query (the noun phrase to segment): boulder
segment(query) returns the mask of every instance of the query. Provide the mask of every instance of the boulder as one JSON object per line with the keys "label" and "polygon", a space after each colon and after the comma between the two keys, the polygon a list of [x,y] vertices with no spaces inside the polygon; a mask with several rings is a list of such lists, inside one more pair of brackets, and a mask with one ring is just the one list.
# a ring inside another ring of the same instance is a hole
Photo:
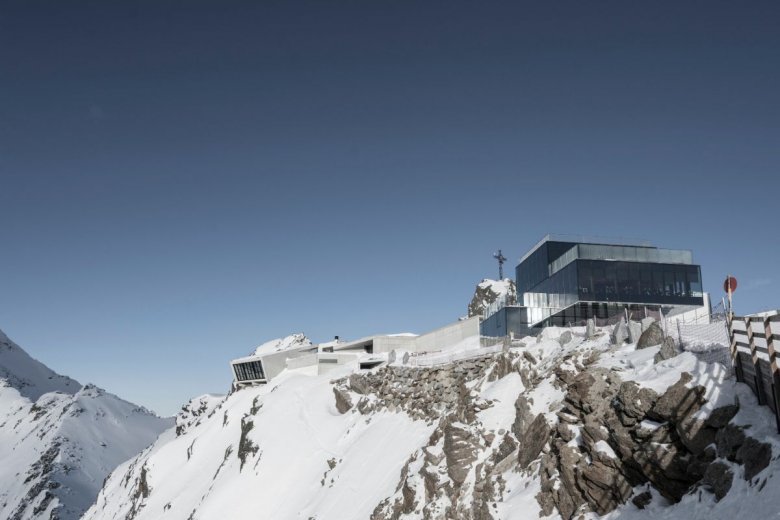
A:
{"label": "boulder", "polygon": [[720,501],[728,493],[731,488],[733,480],[733,473],[727,464],[722,462],[714,462],[707,467],[702,480],[702,484],[714,494],[716,501]]}
{"label": "boulder", "polygon": [[716,438],[716,430],[706,425],[706,420],[689,415],[680,420],[676,425],[676,430],[682,443],[689,451],[695,455],[702,454],[708,445],[715,444]]}
{"label": "boulder", "polygon": [[543,414],[538,414],[527,428],[524,436],[519,439],[520,443],[518,453],[518,467],[525,468],[538,457],[550,437],[551,430]]}
{"label": "boulder", "polygon": [[657,322],[653,322],[640,336],[637,342],[637,349],[641,349],[655,346],[663,344],[665,335],[659,324]]}
{"label": "boulder", "polygon": [[720,407],[712,411],[710,415],[706,420],[708,426],[718,429],[724,428],[739,411],[739,405],[736,404]]}
{"label": "boulder", "polygon": [[673,338],[667,337],[664,341],[658,353],[655,354],[654,359],[654,363],[656,364],[660,362],[674,357],[678,355],[679,351],[676,346]]}
{"label": "boulder", "polygon": [[349,384],[351,389],[355,392],[362,395],[368,394],[370,391],[370,387],[368,381],[364,377],[359,374],[354,373],[349,376]]}
{"label": "boulder", "polygon": [[522,440],[528,427],[533,419],[533,416],[531,412],[530,406],[525,396],[521,394],[517,399],[515,403],[515,407],[516,415],[515,420],[512,426],[512,431],[518,440]]}
{"label": "boulder", "polygon": [[345,391],[334,386],[333,391],[335,396],[336,406],[339,413],[344,414],[352,408],[353,404],[350,395]]}
{"label": "boulder", "polygon": [[648,412],[648,417],[661,422],[670,420],[677,421],[698,411],[706,400],[704,397],[705,393],[705,389],[700,386],[691,388],[686,385],[693,379],[689,373],[683,372],[678,382],[668,388],[664,395],[659,398],[654,405]]}
{"label": "boulder", "polygon": [[632,503],[639,509],[643,509],[652,502],[652,493],[649,491],[645,491],[636,496],[632,499]]}
{"label": "boulder", "polygon": [[725,458],[731,461],[735,461],[737,452],[746,440],[746,436],[741,428],[735,425],[727,424],[717,432],[716,437],[717,456]]}
{"label": "boulder", "polygon": [[624,317],[621,319],[613,328],[612,332],[610,336],[611,343],[615,345],[622,345],[628,338],[628,332]]}
{"label": "boulder", "polygon": [[590,339],[595,335],[596,330],[594,318],[593,320],[592,318],[587,320],[586,325],[586,336],[589,340]]}
{"label": "boulder", "polygon": [[633,426],[642,420],[658,399],[658,395],[651,389],[641,387],[634,382],[628,382],[621,383],[613,405],[617,412],[623,425],[628,426]]}
{"label": "boulder", "polygon": [[562,346],[566,345],[568,343],[572,340],[572,332],[567,330],[562,333],[558,339],[559,344]]}
{"label": "boulder", "polygon": [[751,437],[747,437],[741,447],[737,450],[736,457],[736,461],[744,464],[744,479],[749,481],[769,465],[772,454],[771,445],[760,442]]}

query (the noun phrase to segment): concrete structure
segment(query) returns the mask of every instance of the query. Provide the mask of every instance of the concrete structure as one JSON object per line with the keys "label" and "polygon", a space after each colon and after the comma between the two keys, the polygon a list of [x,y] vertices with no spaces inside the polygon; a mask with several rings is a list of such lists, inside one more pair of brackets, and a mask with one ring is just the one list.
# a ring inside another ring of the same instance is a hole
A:
{"label": "concrete structure", "polygon": [[231,361],[235,385],[265,384],[287,368],[292,369],[316,366],[318,374],[325,374],[343,365],[354,364],[355,370],[372,368],[387,362],[390,353],[394,351],[405,351],[413,353],[438,352],[456,348],[476,348],[480,346],[479,326],[480,318],[475,317],[450,324],[419,336],[410,334],[390,335],[377,335],[346,342],[331,342],[319,346],[310,344],[286,349],[259,353]]}
{"label": "concrete structure", "polygon": [[264,384],[288,367],[288,361],[300,358],[310,357],[313,353],[316,357],[317,348],[314,344],[301,347],[286,349],[282,351],[257,354],[237,359],[231,361],[231,369],[233,373],[235,383],[239,385],[254,384]]}
{"label": "concrete structure", "polygon": [[374,354],[387,353],[397,349],[416,353],[440,351],[461,345],[465,342],[474,342],[478,347],[480,331],[480,317],[474,317],[461,320],[418,336],[410,335],[376,335],[362,338],[355,341],[340,343],[333,346],[333,351],[352,351],[356,350]]}

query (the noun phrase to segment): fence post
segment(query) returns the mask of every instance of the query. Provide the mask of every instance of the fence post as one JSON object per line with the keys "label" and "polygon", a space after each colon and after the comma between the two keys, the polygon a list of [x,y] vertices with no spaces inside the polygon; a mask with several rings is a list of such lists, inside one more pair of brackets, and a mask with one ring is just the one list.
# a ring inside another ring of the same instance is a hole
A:
{"label": "fence post", "polygon": [[769,356],[770,368],[772,376],[772,394],[773,394],[776,423],[779,434],[780,432],[780,410],[778,410],[778,405],[780,402],[780,373],[778,370],[776,355],[773,340],[770,317],[766,316],[764,319],[764,329],[768,352]]}
{"label": "fence post", "polygon": [[732,366],[736,380],[739,382],[744,382],[743,374],[741,368],[741,361],[739,357],[736,336],[733,329],[733,317],[730,313],[726,313],[726,322],[727,332],[730,344],[731,357],[732,361]]}
{"label": "fence post", "polygon": [[760,364],[757,351],[754,340],[751,321],[751,317],[745,317],[744,320],[745,321],[752,361],[753,363],[755,375],[756,395],[758,400],[758,404],[762,405],[766,403],[766,401],[763,390],[763,380],[760,368]]}

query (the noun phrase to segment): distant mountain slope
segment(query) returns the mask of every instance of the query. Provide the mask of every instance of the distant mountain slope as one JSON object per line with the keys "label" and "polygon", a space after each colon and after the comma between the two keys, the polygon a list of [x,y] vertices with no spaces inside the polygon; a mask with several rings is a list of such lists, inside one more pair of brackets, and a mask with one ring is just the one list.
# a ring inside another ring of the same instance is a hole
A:
{"label": "distant mountain slope", "polygon": [[56,373],[30,356],[0,331],[0,518],[12,520],[47,519],[76,520],[93,501],[104,479],[116,466],[139,452],[172,424],[172,420],[160,418],[143,408],[123,400],[92,385],[83,386],[74,380]]}

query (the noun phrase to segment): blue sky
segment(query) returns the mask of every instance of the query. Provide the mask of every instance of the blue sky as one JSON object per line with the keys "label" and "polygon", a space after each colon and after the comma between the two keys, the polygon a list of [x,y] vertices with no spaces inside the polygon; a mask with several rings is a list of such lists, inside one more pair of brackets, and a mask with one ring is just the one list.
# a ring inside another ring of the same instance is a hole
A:
{"label": "blue sky", "polygon": [[[476,282],[497,272],[491,253],[500,246],[512,264],[546,232],[650,239],[659,246],[690,248],[702,268],[705,287],[718,298],[727,272],[741,280],[734,302],[739,313],[780,307],[776,231],[780,157],[780,8],[776,2],[657,2],[641,4],[609,1],[596,3],[454,2],[138,2],[5,3],[0,16],[0,328],[32,354],[56,370],[167,414],[190,397],[207,392],[226,392],[230,381],[228,362],[266,340],[302,330],[315,341],[374,333],[429,330],[463,315]],[[744,237],[753,251],[736,244]]]}

